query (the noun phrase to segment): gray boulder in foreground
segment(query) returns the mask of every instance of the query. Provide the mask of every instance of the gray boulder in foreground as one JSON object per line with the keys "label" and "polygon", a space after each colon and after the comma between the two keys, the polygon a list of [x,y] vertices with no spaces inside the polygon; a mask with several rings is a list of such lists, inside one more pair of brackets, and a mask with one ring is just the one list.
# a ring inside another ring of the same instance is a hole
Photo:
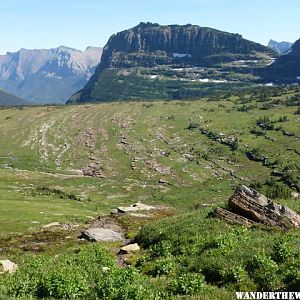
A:
{"label": "gray boulder in foreground", "polygon": [[122,241],[125,239],[124,238],[121,234],[110,229],[100,228],[91,228],[82,232],[82,238],[83,238],[90,241],[96,241],[96,242],[100,241],[105,242],[111,242]]}
{"label": "gray boulder in foreground", "polygon": [[257,191],[251,188],[244,186],[239,186],[234,193],[228,200],[228,204],[230,211],[224,211],[217,208],[213,213],[214,216],[218,218],[227,220],[228,222],[246,225],[250,226],[256,223],[272,226],[276,226],[287,229],[293,227],[300,228],[300,215],[286,206],[280,205],[275,203],[270,199],[261,194]]}

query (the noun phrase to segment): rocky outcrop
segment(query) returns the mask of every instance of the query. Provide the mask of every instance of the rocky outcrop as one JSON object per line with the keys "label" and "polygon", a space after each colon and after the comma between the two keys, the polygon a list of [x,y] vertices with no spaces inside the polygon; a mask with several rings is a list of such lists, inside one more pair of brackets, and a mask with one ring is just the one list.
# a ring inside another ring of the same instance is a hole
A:
{"label": "rocky outcrop", "polygon": [[276,226],[287,229],[293,227],[300,228],[300,215],[289,208],[275,203],[270,199],[261,194],[255,190],[244,186],[242,186],[237,188],[233,196],[229,197],[228,204],[230,211],[218,208],[213,213],[213,215],[218,218],[227,220],[231,223],[244,224],[242,225],[251,226],[257,224],[262,224],[272,226]]}
{"label": "rocky outcrop", "polygon": [[233,224],[237,224],[244,225],[250,227],[256,224],[258,224],[257,223],[246,218],[237,214],[231,212],[225,209],[221,208],[217,208],[212,212],[212,216],[219,219],[225,220],[230,223]]}
{"label": "rocky outcrop", "polygon": [[[185,59],[191,62],[197,63],[207,56],[226,53],[241,54],[250,54],[256,51],[266,53],[272,53],[267,47],[244,39],[241,35],[229,33],[205,27],[190,24],[182,26],[176,25],[162,26],[158,24],[146,23],[140,23],[139,25],[131,29],[123,31],[115,35],[111,36],[104,50],[100,68],[119,66],[119,61],[116,53],[151,53],[154,55],[153,59],[156,64],[165,63],[168,59],[175,60],[180,60]],[[161,59],[162,55],[166,59]],[[143,63],[143,60],[138,63]]]}

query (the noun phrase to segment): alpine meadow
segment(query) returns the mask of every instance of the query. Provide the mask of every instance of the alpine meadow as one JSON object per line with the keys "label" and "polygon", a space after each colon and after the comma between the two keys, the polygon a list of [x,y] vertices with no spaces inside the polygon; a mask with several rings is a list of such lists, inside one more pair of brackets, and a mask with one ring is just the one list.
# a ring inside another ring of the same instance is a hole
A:
{"label": "alpine meadow", "polygon": [[[270,42],[267,46],[250,40],[239,34],[197,25],[162,25],[152,22],[141,22],[136,26],[112,34],[105,45],[85,45],[84,51],[65,46],[53,47],[39,39],[39,31],[48,24],[54,5],[57,10],[57,23],[66,21],[64,40],[59,40],[63,31],[53,24],[43,33],[59,45],[72,40],[87,43],[93,32],[91,27],[88,35],[80,35],[81,26],[89,26],[86,13],[101,8],[106,14],[98,25],[98,35],[106,36],[110,10],[118,4],[102,4],[92,0],[90,6],[73,2],[68,13],[63,11],[67,4],[53,0],[53,7],[36,5],[34,9],[45,19],[40,29],[34,25],[37,20],[27,8],[22,12],[18,2],[2,4],[7,15],[14,8],[15,16],[29,18],[36,31],[26,33],[28,40],[21,40],[30,48],[30,41],[39,42],[41,49],[20,49],[0,56],[0,299],[160,300],[170,299],[220,300],[249,299],[298,299],[300,288],[300,35],[292,41],[289,34],[283,43],[272,39],[276,32],[268,32]],[[154,17],[147,4],[138,5],[136,0],[130,0],[128,5],[134,5],[141,15],[121,18],[119,10],[129,8],[123,3],[115,10],[121,24],[128,17]],[[231,1],[223,0],[210,3],[195,3],[201,17],[213,7],[220,12]],[[157,20],[170,20],[171,11],[160,11],[156,0]],[[180,0],[173,3],[172,10],[193,11]],[[79,24],[68,24],[67,14],[72,13],[80,20]],[[13,45],[7,35],[3,35],[2,45]],[[247,3],[237,5],[236,9],[247,10]],[[287,17],[290,11],[277,11],[272,11]],[[11,37],[22,38],[12,29]],[[226,29],[231,20],[222,19]],[[35,1],[25,0],[32,9]],[[232,24],[238,25],[238,17]]]}

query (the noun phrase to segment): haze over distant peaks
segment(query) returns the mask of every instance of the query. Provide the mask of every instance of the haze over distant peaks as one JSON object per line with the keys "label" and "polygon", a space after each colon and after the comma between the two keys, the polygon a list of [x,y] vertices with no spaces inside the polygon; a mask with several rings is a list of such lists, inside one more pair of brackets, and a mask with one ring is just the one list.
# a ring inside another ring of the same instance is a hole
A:
{"label": "haze over distant peaks", "polygon": [[94,47],[89,47],[84,51],[77,50],[66,46],[61,46],[51,49],[35,49],[33,50],[21,49],[17,52],[4,55],[0,55],[0,87],[11,93],[28,100],[43,103],[54,103],[64,102],[77,90],[84,86],[93,73],[100,60],[102,52],[102,48]]}
{"label": "haze over distant peaks", "polygon": [[281,54],[287,52],[292,47],[293,43],[284,41],[280,42],[275,41],[271,39],[268,44],[268,47],[272,49],[278,53]]}
{"label": "haze over distant peaks", "polygon": [[20,98],[5,92],[5,91],[0,90],[0,107],[7,106],[14,106],[29,105],[30,103]]}

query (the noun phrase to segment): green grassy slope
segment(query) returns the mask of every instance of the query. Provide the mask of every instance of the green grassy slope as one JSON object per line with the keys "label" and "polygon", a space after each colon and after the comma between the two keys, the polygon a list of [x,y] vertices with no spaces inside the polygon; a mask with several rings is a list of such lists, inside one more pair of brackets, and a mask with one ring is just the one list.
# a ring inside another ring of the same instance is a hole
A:
{"label": "green grassy slope", "polygon": [[[299,92],[296,87],[288,90],[269,90],[270,97],[265,95],[265,91],[236,96],[228,96],[181,102],[149,102],[114,103],[95,105],[59,107],[36,107],[19,109],[8,109],[0,111],[0,209],[6,213],[0,218],[1,231],[21,231],[37,224],[77,218],[81,220],[100,213],[105,213],[120,204],[129,204],[140,200],[149,203],[165,204],[180,210],[187,210],[199,203],[223,203],[238,184],[262,183],[262,192],[271,192],[275,185],[290,187],[296,190],[299,186],[299,155],[300,147],[299,115],[295,113],[299,104],[299,96],[292,97]],[[273,130],[263,130],[256,124],[266,116],[273,125]],[[61,199],[58,191],[40,192],[39,187],[50,188],[74,195],[77,200],[73,200],[68,195]],[[237,139],[237,145],[229,145],[219,139]],[[275,170],[282,173],[280,178],[269,176]],[[248,158],[252,151],[258,157],[257,161]],[[99,177],[84,176],[82,170],[88,175],[95,174]],[[262,157],[269,157],[264,163]],[[280,118],[285,118],[284,122],[280,122]]]}
{"label": "green grassy slope", "polygon": [[[14,108],[0,110],[0,258],[17,262],[20,268],[16,275],[0,276],[0,300],[15,296],[25,299],[157,299],[236,299],[235,291],[298,290],[300,281],[299,230],[280,231],[275,228],[256,227],[249,229],[207,217],[215,206],[226,206],[227,199],[239,184],[250,185],[300,213],[299,193],[300,143],[300,88],[295,86],[283,88],[263,88],[191,101],[110,103],[73,106]],[[100,215],[104,215],[117,206],[139,202],[168,206],[163,210],[149,213],[145,218],[123,215],[111,218],[122,226],[127,237],[141,245],[141,252],[128,257],[126,261],[116,255],[122,244],[91,245],[77,238],[85,222]],[[40,228],[50,222],[70,223],[70,228]],[[102,267],[111,269],[105,273]]]}

